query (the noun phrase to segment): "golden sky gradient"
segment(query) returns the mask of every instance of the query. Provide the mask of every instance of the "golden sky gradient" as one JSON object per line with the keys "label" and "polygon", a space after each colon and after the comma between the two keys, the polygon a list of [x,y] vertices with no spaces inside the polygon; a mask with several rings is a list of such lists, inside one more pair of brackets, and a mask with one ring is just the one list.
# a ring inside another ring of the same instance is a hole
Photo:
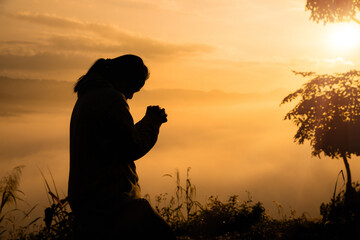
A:
{"label": "golden sky gradient", "polygon": [[332,46],[332,36],[337,28],[336,24],[324,26],[308,21],[309,14],[304,12],[304,0],[288,1],[269,1],[264,0],[250,1],[228,0],[220,2],[216,0],[186,1],[169,0],[153,1],[139,0],[71,1],[1,0],[0,5],[1,48],[0,53],[0,73],[6,75],[72,81],[84,73],[98,57],[114,57],[129,52],[141,55],[152,70],[152,81],[147,88],[175,88],[236,91],[266,91],[278,88],[299,86],[300,82],[295,81],[290,70],[332,72],[355,68],[359,63],[357,56],[358,46],[351,49],[337,49]]}
{"label": "golden sky gradient", "polygon": [[[161,131],[158,144],[150,154],[137,163],[143,192],[153,195],[165,192],[172,193],[172,183],[161,175],[174,172],[177,167],[184,174],[188,166],[192,167],[191,176],[198,189],[198,198],[204,199],[208,196],[217,194],[224,198],[232,194],[239,194],[246,198],[245,190],[251,191],[254,200],[263,201],[269,209],[275,200],[301,213],[305,211],[318,217],[320,203],[330,199],[337,174],[343,167],[342,162],[338,160],[311,158],[309,144],[299,146],[291,142],[296,129],[291,123],[281,120],[291,106],[278,107],[282,98],[300,86],[305,80],[292,75],[291,70],[330,73],[359,68],[360,62],[358,56],[360,44],[338,44],[344,40],[335,37],[347,34],[340,31],[348,26],[352,29],[348,38],[357,39],[360,26],[352,24],[329,24],[325,26],[310,22],[304,0],[285,1],[281,0],[223,0],[159,0],[155,1],[139,0],[85,0],[69,1],[47,0],[0,0],[0,76],[12,78],[1,80],[0,127],[1,138],[0,143],[0,175],[18,164],[25,164],[22,188],[32,202],[43,201],[45,196],[38,168],[51,170],[65,194],[68,170],[68,126],[74,97],[71,93],[71,86],[99,57],[110,58],[127,53],[139,54],[150,69],[151,75],[144,92],[140,92],[130,103],[135,120],[140,119],[147,105],[156,104],[166,107],[170,119]],[[352,159],[350,163],[355,180],[360,178],[359,164]],[[45,87],[37,78],[50,83]]]}

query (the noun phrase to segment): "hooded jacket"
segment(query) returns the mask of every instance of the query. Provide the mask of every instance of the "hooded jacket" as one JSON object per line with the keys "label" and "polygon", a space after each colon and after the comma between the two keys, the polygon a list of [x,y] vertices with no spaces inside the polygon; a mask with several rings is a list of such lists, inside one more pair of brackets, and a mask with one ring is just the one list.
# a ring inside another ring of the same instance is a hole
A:
{"label": "hooded jacket", "polygon": [[68,194],[70,205],[75,215],[83,215],[90,212],[106,214],[118,211],[124,204],[134,199],[140,198],[140,189],[134,161],[145,155],[156,143],[161,123],[158,122],[146,115],[142,120],[135,124],[129,111],[129,107],[123,94],[100,76],[93,74],[88,76],[84,84],[78,88],[78,98],[72,113],[70,125],[70,168]]}

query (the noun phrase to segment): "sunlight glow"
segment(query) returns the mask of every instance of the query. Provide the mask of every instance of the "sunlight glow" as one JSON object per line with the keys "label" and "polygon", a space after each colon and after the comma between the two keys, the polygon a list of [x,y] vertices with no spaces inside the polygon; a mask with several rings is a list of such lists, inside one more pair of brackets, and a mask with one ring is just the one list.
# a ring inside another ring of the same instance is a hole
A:
{"label": "sunlight glow", "polygon": [[336,50],[351,50],[357,46],[360,45],[360,28],[358,25],[350,24],[338,24],[330,33],[329,40],[330,46]]}

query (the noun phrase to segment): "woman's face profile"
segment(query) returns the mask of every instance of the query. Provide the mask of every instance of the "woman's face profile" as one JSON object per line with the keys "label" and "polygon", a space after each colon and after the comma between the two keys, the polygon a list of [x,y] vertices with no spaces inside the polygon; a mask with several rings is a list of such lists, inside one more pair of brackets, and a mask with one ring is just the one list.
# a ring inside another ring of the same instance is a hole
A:
{"label": "woman's face profile", "polygon": [[126,99],[132,99],[134,94],[139,91],[139,90],[135,92],[130,91],[128,92],[123,92],[124,95]]}
{"label": "woman's face profile", "polygon": [[[144,85],[139,86],[130,85],[122,87],[122,89],[118,89],[119,91],[123,93],[126,99],[132,99],[135,93],[139,92],[143,86]],[[135,80],[134,80],[134,82],[140,82]]]}

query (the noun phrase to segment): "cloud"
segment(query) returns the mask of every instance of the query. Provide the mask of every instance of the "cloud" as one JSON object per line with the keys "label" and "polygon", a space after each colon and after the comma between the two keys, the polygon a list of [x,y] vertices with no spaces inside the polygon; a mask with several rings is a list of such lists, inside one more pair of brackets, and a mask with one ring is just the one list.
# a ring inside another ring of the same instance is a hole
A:
{"label": "cloud", "polygon": [[72,54],[66,54],[46,52],[41,52],[29,55],[7,54],[9,53],[0,54],[0,70],[16,70],[18,69],[35,71],[48,70],[57,70],[72,69],[85,68],[89,66],[89,62],[94,61],[94,60],[86,56],[74,53]]}
{"label": "cloud", "polygon": [[355,64],[351,61],[347,61],[340,57],[333,59],[324,59],[324,62],[332,64],[341,64],[354,66]]}
{"label": "cloud", "polygon": [[43,26],[36,34],[37,39],[25,40],[12,39],[5,41],[0,41],[0,74],[15,77],[23,77],[30,76],[34,78],[52,78],[61,80],[77,77],[84,73],[95,60],[101,57],[116,57],[120,55],[130,53],[142,56],[147,62],[153,60],[167,61],[175,58],[205,54],[214,50],[214,47],[206,44],[188,43],[175,43],[137,34],[120,29],[115,26],[90,22],[83,22],[75,19],[46,14],[18,13],[16,14],[6,13],[7,17],[13,18],[24,21],[27,23]]}
{"label": "cloud", "polygon": [[180,44],[168,43],[144,37],[127,34],[118,33],[114,38],[114,41],[96,41],[88,37],[74,37],[55,35],[57,36],[52,36],[47,39],[47,43],[51,49],[56,49],[64,51],[89,52],[100,53],[105,53],[109,54],[131,52],[137,52],[144,56],[152,57],[159,56],[166,56],[168,57],[176,55],[189,55],[198,53],[211,51],[211,47],[199,44]]}
{"label": "cloud", "polygon": [[120,7],[122,8],[126,8],[138,10],[141,9],[153,11],[158,9],[171,10],[175,11],[179,9],[179,2],[175,0],[160,0],[160,4],[157,0],[156,2],[143,0],[124,0],[120,1],[114,0],[108,0],[106,4],[111,4],[111,6],[114,6],[118,8]]}
{"label": "cloud", "polygon": [[40,50],[39,47],[39,43],[34,42],[30,41],[0,41],[0,55],[30,55],[34,54]]}
{"label": "cloud", "polygon": [[[18,19],[27,21],[28,22],[36,23],[44,25],[51,27],[66,28],[70,29],[74,28],[81,29],[86,29],[88,26],[88,24],[69,18],[62,18],[55,15],[45,14],[33,14],[29,12],[22,12],[14,14],[12,16]],[[99,24],[94,24],[97,25]]]}
{"label": "cloud", "polygon": [[316,72],[320,74],[326,74],[338,72],[345,72],[350,70],[355,67],[357,63],[340,57],[336,58],[318,58],[304,57],[302,58],[294,58],[289,61],[290,66],[291,64],[291,69],[298,71],[312,71]]}
{"label": "cloud", "polygon": [[64,30],[68,30],[72,32],[77,30],[84,32],[86,37],[72,36],[70,34],[65,36],[56,35],[50,36],[47,40],[49,45],[56,48],[59,47],[63,50],[79,51],[80,50],[84,51],[109,52],[115,51],[118,52],[137,52],[142,54],[143,56],[152,57],[166,56],[167,57],[188,55],[206,53],[213,51],[214,47],[207,44],[187,43],[177,43],[169,42],[122,30],[112,25],[108,25],[89,22],[84,22],[70,18],[66,18],[48,14],[34,14],[25,12],[12,15],[14,18],[22,20],[32,23],[39,24],[52,28],[56,28]]}

